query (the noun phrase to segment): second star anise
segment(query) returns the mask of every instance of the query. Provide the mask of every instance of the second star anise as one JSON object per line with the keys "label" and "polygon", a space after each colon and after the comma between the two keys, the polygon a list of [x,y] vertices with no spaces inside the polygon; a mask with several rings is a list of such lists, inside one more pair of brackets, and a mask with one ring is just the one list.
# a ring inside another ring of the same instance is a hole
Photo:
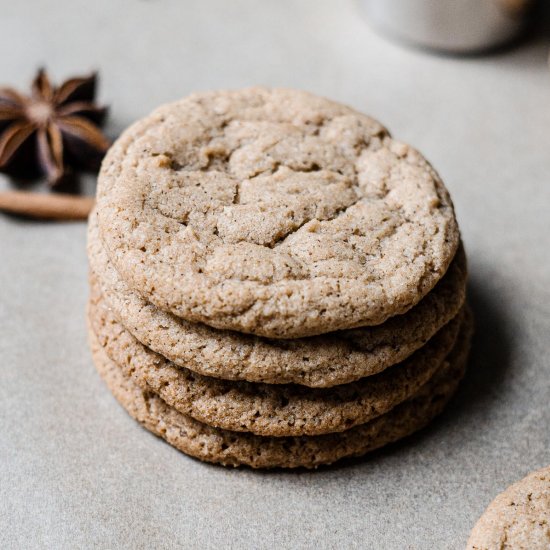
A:
{"label": "second star anise", "polygon": [[96,171],[110,144],[99,128],[105,118],[107,109],[96,105],[94,101],[97,75],[72,78],[57,87],[53,86],[44,70],[40,68],[33,82],[31,96],[25,95],[11,88],[0,88],[0,171],[17,177],[32,177],[44,175],[52,186],[58,184],[69,169],[78,169]]}

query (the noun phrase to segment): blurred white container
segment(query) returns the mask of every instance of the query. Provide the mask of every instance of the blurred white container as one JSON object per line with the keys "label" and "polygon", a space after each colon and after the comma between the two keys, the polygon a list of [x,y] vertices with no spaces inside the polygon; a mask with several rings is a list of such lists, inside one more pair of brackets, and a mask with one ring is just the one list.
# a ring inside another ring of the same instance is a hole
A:
{"label": "blurred white container", "polygon": [[534,1],[530,0],[360,0],[363,9],[369,19],[374,25],[392,36],[422,47],[457,53],[473,53],[491,49],[502,45],[518,36],[525,27],[526,20]]}

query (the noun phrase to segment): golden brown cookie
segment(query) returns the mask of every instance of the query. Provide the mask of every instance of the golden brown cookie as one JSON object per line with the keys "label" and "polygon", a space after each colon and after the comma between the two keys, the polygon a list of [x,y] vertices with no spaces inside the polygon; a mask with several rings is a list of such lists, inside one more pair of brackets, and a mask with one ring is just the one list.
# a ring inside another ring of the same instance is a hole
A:
{"label": "golden brown cookie", "polygon": [[518,482],[512,485],[492,501],[473,529],[467,544],[467,550],[550,550],[550,466],[532,473]]}
{"label": "golden brown cookie", "polygon": [[109,151],[100,174],[98,190],[98,220],[102,239],[110,258],[123,280],[146,300],[189,321],[274,338],[294,338],[380,323],[416,305],[444,275],[459,245],[459,234],[451,201],[442,182],[427,161],[413,148],[393,140],[378,122],[350,108],[304,92],[276,89],[255,88],[195,94],[159,109],[127,130]]}

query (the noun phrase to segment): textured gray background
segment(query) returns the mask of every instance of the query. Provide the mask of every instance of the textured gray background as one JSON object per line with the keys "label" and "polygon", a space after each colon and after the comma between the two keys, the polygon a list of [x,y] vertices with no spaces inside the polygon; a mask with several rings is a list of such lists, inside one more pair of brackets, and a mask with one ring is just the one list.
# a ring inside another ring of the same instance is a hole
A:
{"label": "textured gray background", "polygon": [[84,313],[86,294],[85,224],[45,224],[0,216],[0,530],[3,548],[150,548],[154,547],[463,549],[470,528],[495,493],[533,469],[550,464],[550,255],[550,78],[546,62],[549,45],[542,37],[497,56],[465,59],[432,56],[396,45],[371,32],[352,1],[268,1],[68,0],[51,2],[2,0],[0,7],[0,81],[25,87],[38,63],[47,63],[56,79],[97,67],[102,73],[101,99],[112,105],[110,133],[114,134],[158,104],[200,89],[264,84],[304,88],[350,104],[379,118],[401,139],[416,144],[437,167],[452,192],[471,262],[471,295],[477,316],[478,330],[470,372],[448,412],[421,435],[361,461],[312,473],[260,473],[209,466],[185,457],[137,426],[119,407],[96,375],[87,349]]}

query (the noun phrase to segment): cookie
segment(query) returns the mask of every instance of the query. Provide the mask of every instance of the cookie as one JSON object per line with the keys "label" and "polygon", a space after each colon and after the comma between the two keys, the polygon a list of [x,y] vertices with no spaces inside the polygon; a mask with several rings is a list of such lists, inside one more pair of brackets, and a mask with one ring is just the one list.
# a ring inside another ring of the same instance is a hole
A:
{"label": "cookie", "polygon": [[520,481],[512,485],[492,501],[473,529],[467,544],[467,550],[499,550],[503,549],[524,550],[550,550],[550,466],[532,473]]}
{"label": "cookie", "polygon": [[196,94],[159,109],[124,132],[105,158],[98,184],[98,220],[101,237],[110,258],[123,280],[146,300],[189,321],[272,338],[295,338],[380,323],[416,305],[444,275],[458,247],[459,233],[450,197],[439,177],[425,159],[409,146],[393,140],[378,122],[350,108],[304,92],[276,89],[251,89]]}
{"label": "cookie", "polygon": [[177,364],[204,375],[233,380],[273,383],[296,383],[313,387],[327,387],[346,383],[375,374],[405,359],[427,342],[433,335],[456,315],[464,302],[467,274],[464,250],[460,247],[445,276],[420,303],[403,315],[393,317],[381,325],[349,330],[321,336],[290,340],[271,340],[249,335],[215,329],[201,324],[191,323],[159,309],[146,301],[128,287],[111,264],[98,236],[96,215],[91,215],[88,233],[88,252],[91,268],[97,277],[104,297],[122,324],[142,343]]}
{"label": "cookie", "polygon": [[340,433],[315,436],[287,437],[264,437],[247,433],[230,431],[211,427],[177,411],[168,405],[156,394],[142,390],[131,378],[124,376],[121,368],[109,358],[91,334],[91,344],[96,367],[112,393],[127,412],[146,428],[183,452],[204,461],[218,463],[229,466],[246,465],[255,468],[294,468],[299,467],[314,468],[324,464],[330,464],[345,457],[359,456],[400,439],[422,428],[441,411],[452,395],[464,373],[471,330],[471,322],[467,319],[455,347],[441,369],[419,392],[414,398],[399,405],[384,415],[364,424]]}
{"label": "cookie", "polygon": [[130,376],[135,383],[144,390],[156,393],[170,406],[206,424],[235,431],[245,431],[269,436],[314,435],[345,430],[381,415],[416,393],[436,372],[454,345],[463,316],[459,316],[446,325],[429,343],[407,360],[375,376],[332,388],[313,389],[294,385],[273,385],[228,381],[202,376],[182,367],[177,366],[139,343],[114,317],[92,281],[92,291],[89,309],[90,326],[109,357],[120,366],[125,376]]}

